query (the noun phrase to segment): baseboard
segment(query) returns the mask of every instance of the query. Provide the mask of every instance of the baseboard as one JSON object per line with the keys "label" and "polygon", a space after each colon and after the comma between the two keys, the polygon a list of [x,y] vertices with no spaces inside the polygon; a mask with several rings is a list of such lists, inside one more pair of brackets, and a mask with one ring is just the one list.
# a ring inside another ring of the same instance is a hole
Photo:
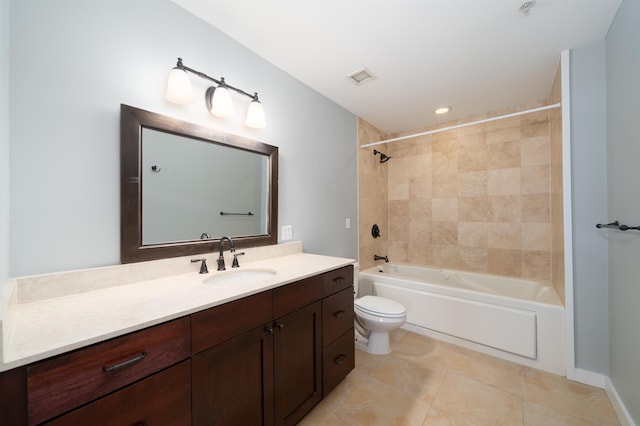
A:
{"label": "baseboard", "polygon": [[568,377],[569,379],[574,381],[603,389],[605,388],[605,383],[608,378],[605,374],[597,373],[591,371],[578,368],[575,367],[573,377]]}
{"label": "baseboard", "polygon": [[636,424],[633,420],[631,416],[618,394],[612,382],[609,377],[605,377],[605,385],[604,389],[617,415],[619,420],[623,426],[636,426]]}

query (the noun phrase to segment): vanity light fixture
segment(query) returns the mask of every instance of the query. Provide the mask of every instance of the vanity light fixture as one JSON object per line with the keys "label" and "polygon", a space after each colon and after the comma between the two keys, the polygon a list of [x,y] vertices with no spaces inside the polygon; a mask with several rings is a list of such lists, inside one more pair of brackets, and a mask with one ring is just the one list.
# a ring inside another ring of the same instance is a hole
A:
{"label": "vanity light fixture", "polygon": [[225,118],[232,116],[234,111],[231,91],[234,91],[251,99],[249,106],[245,123],[248,127],[255,128],[262,128],[266,127],[266,123],[264,111],[256,92],[252,95],[240,89],[226,83],[223,76],[219,80],[184,65],[181,58],[178,58],[176,66],[171,70],[167,86],[166,99],[174,103],[181,104],[186,104],[192,101],[192,87],[187,73],[194,74],[201,78],[214,82],[218,86],[212,86],[207,89],[205,93],[205,101],[207,106],[207,110],[213,115],[218,117]]}

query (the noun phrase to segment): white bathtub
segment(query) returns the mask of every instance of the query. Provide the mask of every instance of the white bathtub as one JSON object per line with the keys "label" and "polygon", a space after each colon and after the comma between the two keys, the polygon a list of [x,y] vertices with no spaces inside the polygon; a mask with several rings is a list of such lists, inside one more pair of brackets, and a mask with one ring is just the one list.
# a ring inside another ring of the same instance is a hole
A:
{"label": "white bathtub", "polygon": [[421,334],[433,337],[526,365],[561,375],[566,374],[564,309],[554,287],[547,283],[521,279],[459,271],[436,269],[400,264],[385,264],[359,272],[358,297],[369,294],[385,297],[403,304],[407,310],[407,321],[403,328]]}

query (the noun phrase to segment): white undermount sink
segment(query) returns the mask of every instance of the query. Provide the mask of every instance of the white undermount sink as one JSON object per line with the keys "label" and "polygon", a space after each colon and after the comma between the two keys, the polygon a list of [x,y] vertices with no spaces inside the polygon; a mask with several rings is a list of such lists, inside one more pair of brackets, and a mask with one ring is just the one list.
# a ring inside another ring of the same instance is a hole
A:
{"label": "white undermount sink", "polygon": [[238,270],[225,271],[207,278],[203,280],[203,283],[211,285],[236,285],[251,284],[263,281],[274,276],[277,272],[275,270],[267,269],[236,269]]}

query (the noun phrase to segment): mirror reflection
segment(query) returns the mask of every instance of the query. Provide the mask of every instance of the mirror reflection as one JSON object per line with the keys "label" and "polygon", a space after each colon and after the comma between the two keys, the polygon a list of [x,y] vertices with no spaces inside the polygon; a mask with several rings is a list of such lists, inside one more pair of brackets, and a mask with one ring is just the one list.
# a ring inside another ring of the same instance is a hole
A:
{"label": "mirror reflection", "polygon": [[222,235],[243,236],[267,234],[268,155],[260,154],[207,143],[187,137],[145,128],[142,135],[142,245],[192,240]]}

